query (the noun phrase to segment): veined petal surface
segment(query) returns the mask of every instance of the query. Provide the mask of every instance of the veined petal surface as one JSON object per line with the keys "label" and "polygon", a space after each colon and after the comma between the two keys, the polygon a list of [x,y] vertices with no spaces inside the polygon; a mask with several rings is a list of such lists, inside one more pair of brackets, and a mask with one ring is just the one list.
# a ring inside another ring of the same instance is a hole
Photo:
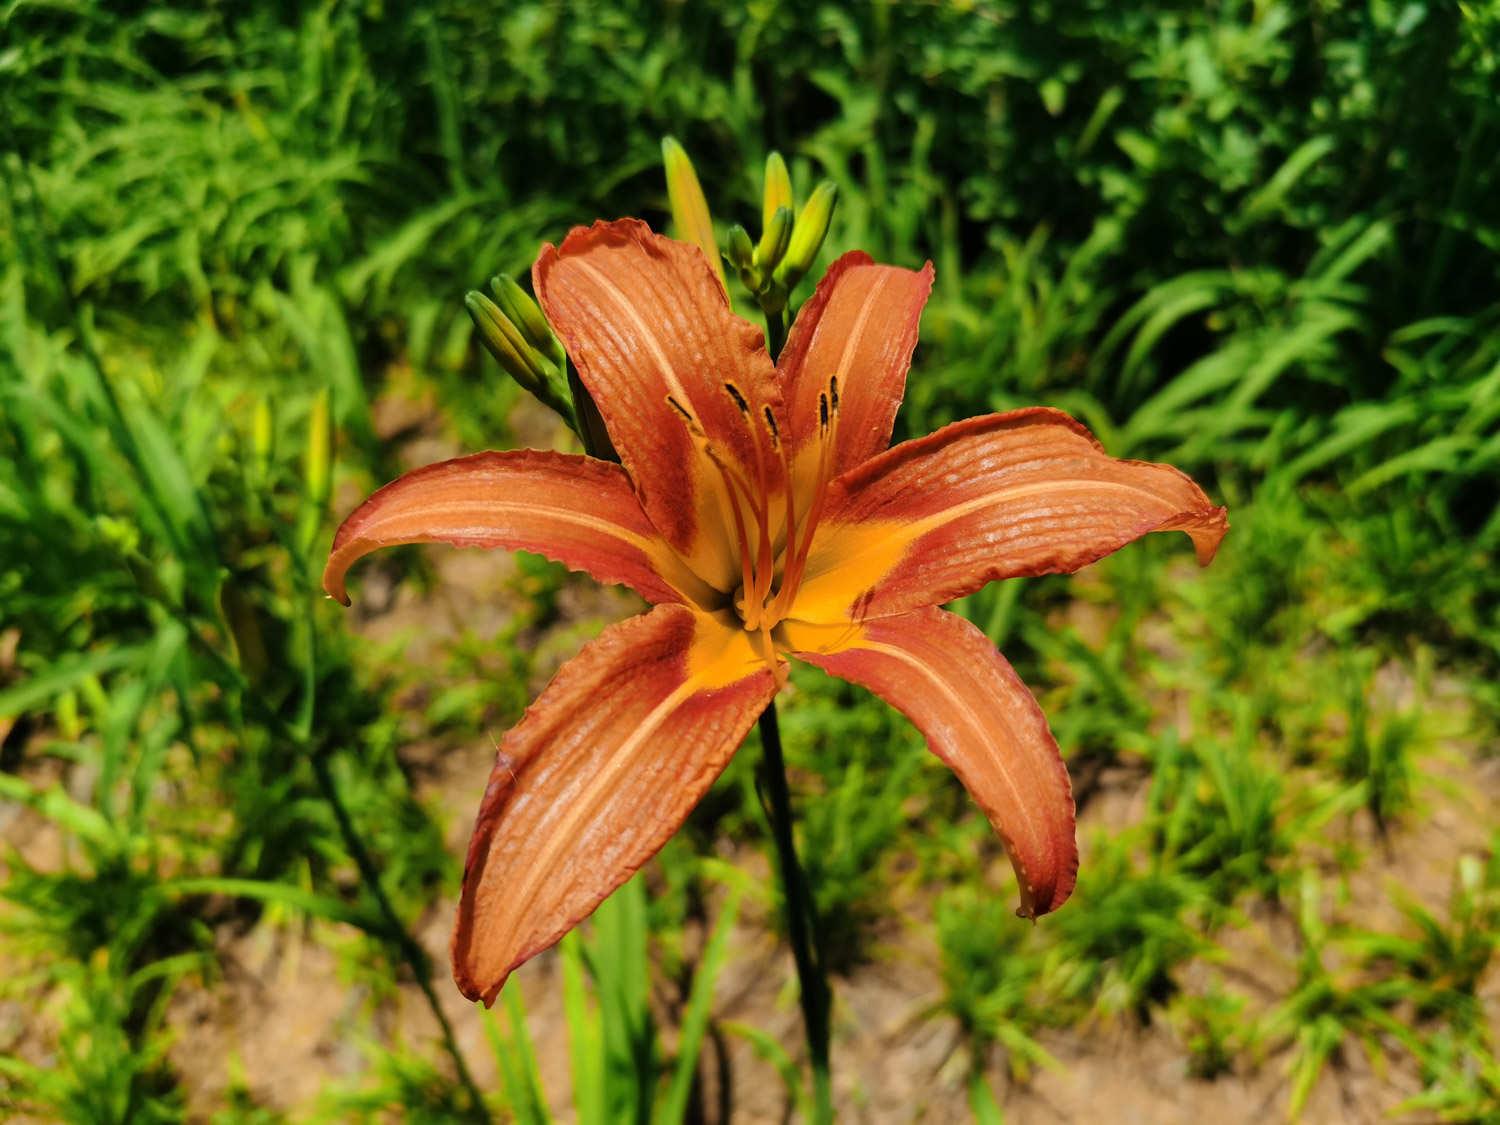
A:
{"label": "veined petal surface", "polygon": [[420,468],[406,474],[370,495],[340,526],[322,579],[326,592],[348,605],[344,579],[349,566],[366,554],[383,547],[422,542],[439,542],[464,547],[521,549],[539,553],[607,583],[624,583],[652,602],[680,602],[695,595],[703,586],[663,541],[641,507],[624,471],[617,465],[583,457],[544,451],[488,451]]}
{"label": "veined petal surface", "polygon": [[834,262],[798,314],[778,363],[790,432],[789,448],[797,459],[798,482],[816,471],[816,454],[808,455],[820,430],[819,397],[835,382],[840,401],[832,471],[835,475],[855,467],[884,450],[889,443],[894,419],[904,394],[907,373],[917,341],[919,321],[935,276],[930,262],[919,271],[878,264],[861,251],[844,254]]}
{"label": "veined petal surface", "polygon": [[1015,672],[980,630],[960,617],[934,608],[924,609],[844,627],[786,625],[786,636],[795,656],[876,693],[907,716],[927,739],[930,749],[955,772],[1001,837],[1017,873],[1021,892],[1021,914],[1032,917],[1060,908],[1074,889],[1078,860],[1072,792],[1067,771],[1039,705]]}
{"label": "veined petal surface", "polygon": [[1061,411],[1034,408],[964,420],[890,450],[834,481],[792,615],[812,622],[880,616],[953,600],[997,579],[1074,571],[1153,531],[1182,530],[1192,537],[1200,564],[1209,563],[1228,527],[1227,517],[1189,477],[1171,466],[1110,458],[1085,428]]}
{"label": "veined petal surface", "polygon": [[774,371],[759,329],[732,314],[723,289],[699,248],[656,235],[636,219],[574,229],[559,247],[545,246],[532,273],[540,302],[598,408],[646,511],[667,540],[718,590],[731,590],[739,578],[739,561],[721,473],[704,450],[705,443],[759,492],[774,487],[781,471],[779,459],[770,455],[765,408],[779,404]]}
{"label": "veined petal surface", "polygon": [[559,939],[662,847],[715,780],[775,692],[775,677],[751,648],[746,632],[680,606],[665,605],[609,628],[566,664],[502,742],[470,843],[452,951],[455,979],[466,996],[491,1004],[511,970]]}

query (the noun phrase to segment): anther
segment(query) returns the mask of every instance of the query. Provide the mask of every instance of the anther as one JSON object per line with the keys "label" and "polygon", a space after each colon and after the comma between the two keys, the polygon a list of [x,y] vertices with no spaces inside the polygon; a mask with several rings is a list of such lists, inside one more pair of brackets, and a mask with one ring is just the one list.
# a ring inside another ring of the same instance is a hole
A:
{"label": "anther", "polygon": [[745,415],[749,415],[750,411],[748,403],[743,395],[735,385],[731,382],[726,382],[722,385],[734,401],[739,410]]}
{"label": "anther", "polygon": [[670,407],[680,414],[689,425],[691,426],[696,424],[692,414],[680,403],[676,399],[673,395],[667,394],[666,400]]}
{"label": "anther", "polygon": [[779,450],[779,428],[776,422],[771,406],[767,405],[763,409],[763,414],[767,428],[771,438],[773,449]]}
{"label": "anther", "polygon": [[830,406],[828,394],[825,392],[820,392],[819,397],[819,412],[820,428],[826,431],[830,421]]}
{"label": "anther", "polygon": [[832,410],[836,413],[839,407],[839,397],[837,376],[835,375],[830,377],[829,386],[829,391]]}

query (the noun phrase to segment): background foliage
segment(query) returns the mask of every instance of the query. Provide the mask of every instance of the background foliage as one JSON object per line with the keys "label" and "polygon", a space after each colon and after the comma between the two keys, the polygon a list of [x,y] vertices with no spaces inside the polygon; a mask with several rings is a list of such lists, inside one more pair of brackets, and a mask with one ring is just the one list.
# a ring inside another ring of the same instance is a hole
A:
{"label": "background foliage", "polygon": [[[522,560],[504,627],[441,637],[426,665],[358,636],[315,587],[335,512],[406,463],[385,403],[417,399],[452,452],[512,441],[516,395],[475,347],[459,296],[494,272],[523,273],[540,243],[598,215],[665,219],[659,138],[682,138],[724,223],[754,217],[765,153],[780,149],[801,188],[831,176],[841,197],[825,256],[858,246],[886,261],[939,268],[898,437],[985,410],[1049,402],[1086,419],[1113,453],[1175,461],[1230,505],[1235,527],[1213,569],[1192,573],[1173,543],[1143,544],[1077,578],[993,586],[962,605],[1037,688],[1078,781],[1086,864],[1075,904],[1033,930],[1010,917],[1011,885],[983,824],[903,722],[852,689],[808,675],[785,722],[815,875],[841,970],[852,977],[914,943],[942,975],[921,1016],[958,1029],[938,1086],[957,1085],[986,1120],[1100,1024],[1167,1030],[1191,1080],[1232,1083],[1271,1073],[1291,1114],[1364,1058],[1380,1073],[1374,1110],[1465,1121],[1500,1113],[1494,1049],[1500,873],[1494,838],[1423,830],[1495,798],[1500,669],[1500,162],[1500,5],[1476,3],[871,3],[367,3],[161,5],[12,1],[0,25],[0,820],[6,837],[0,1097],[14,1111],[76,1121],[338,1119],[397,1105],[434,1121],[489,1112],[536,1120],[561,1095],[589,1120],[682,1115],[705,1095],[694,1076],[731,925],[750,883],[720,859],[762,836],[748,769],[738,762],[648,878],[558,956],[573,1049],[572,1095],[539,1088],[520,994],[497,1009],[487,1083],[462,1068],[464,1025],[392,1019],[397,992],[449,989],[415,932],[453,894],[458,858],[447,826],[470,815],[424,790],[422,745],[479,745],[513,718],[554,657],[602,622],[555,569]],[[292,1105],[230,1058],[190,1083],[181,1047],[183,997],[227,988],[227,946],[255,934],[333,949],[362,1054],[317,1100]],[[788,1076],[796,1043],[741,1023],[731,1036]],[[1268,985],[1235,971],[1258,934],[1283,957]],[[425,556],[403,556],[374,573],[425,589]],[[665,1008],[642,989],[646,966],[681,995]]]}

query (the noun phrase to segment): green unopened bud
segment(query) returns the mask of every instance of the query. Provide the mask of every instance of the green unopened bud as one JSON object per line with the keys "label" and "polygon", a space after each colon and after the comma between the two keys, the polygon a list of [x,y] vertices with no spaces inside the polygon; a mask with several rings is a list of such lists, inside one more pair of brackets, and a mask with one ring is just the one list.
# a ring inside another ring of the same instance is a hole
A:
{"label": "green unopened bud", "polygon": [[71,690],[61,692],[56,701],[53,714],[59,730],[65,739],[75,741],[82,737],[84,726],[79,710],[77,693]]}
{"label": "green unopened bud", "polygon": [[789,245],[776,270],[776,278],[790,289],[811,267],[827,234],[837,200],[837,186],[831,181],[823,181],[814,191],[798,215]]}
{"label": "green unopened bud", "polygon": [[326,503],[330,492],[331,470],[331,430],[329,390],[325,387],[314,397],[309,415],[308,429],[303,461],[305,493],[311,507],[320,511]]}
{"label": "green unopened bud", "polygon": [[[477,290],[466,293],[465,305],[485,347],[516,383],[563,418],[571,426],[575,424],[565,369],[566,361],[558,344],[556,363],[541,353],[527,338],[527,334],[491,300]],[[540,318],[540,310],[536,310],[539,324],[546,325]],[[503,289],[496,278],[496,289]]]}
{"label": "green unopened bud", "polygon": [[694,168],[686,152],[674,138],[667,136],[661,143],[671,211],[677,237],[700,247],[727,292],[709,208]]}
{"label": "green unopened bud", "polygon": [[728,232],[728,244],[725,255],[730,265],[739,272],[753,264],[754,246],[746,229],[736,223]]}
{"label": "green unopened bud", "polygon": [[563,349],[538,305],[514,279],[507,275],[498,275],[490,280],[490,287],[496,302],[506,318],[520,330],[526,342],[534,349],[550,359],[560,368],[564,360]]}
{"label": "green unopened bud", "polygon": [[754,260],[755,265],[768,274],[773,270],[787,252],[793,236],[794,219],[792,209],[786,205],[777,208],[764,230],[759,244],[755,247]]}
{"label": "green unopened bud", "polygon": [[729,231],[729,250],[726,254],[726,259],[734,270],[747,291],[755,295],[765,278],[763,273],[754,263],[755,249],[747,231],[737,223]]}
{"label": "green unopened bud", "polygon": [[796,208],[790,176],[785,162],[779,153],[773,151],[767,158],[764,185],[762,223],[764,229],[769,227],[778,208]]}
{"label": "green unopened bud", "polygon": [[544,375],[542,358],[527,341],[521,331],[492,300],[476,291],[466,293],[465,305],[482,341],[503,369],[525,389],[534,394],[540,393]]}
{"label": "green unopened bud", "polygon": [[256,480],[264,480],[268,473],[273,452],[274,434],[274,421],[269,398],[261,397],[256,401],[251,422],[251,462]]}

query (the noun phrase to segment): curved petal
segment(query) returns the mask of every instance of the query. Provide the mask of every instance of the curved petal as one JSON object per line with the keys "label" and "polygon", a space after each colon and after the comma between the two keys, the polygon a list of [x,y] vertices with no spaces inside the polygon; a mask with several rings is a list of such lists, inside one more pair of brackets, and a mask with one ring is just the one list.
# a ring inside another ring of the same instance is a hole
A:
{"label": "curved petal", "polygon": [[521,450],[479,453],[413,470],[375,492],[341,524],[323,575],[324,590],[346,605],[349,601],[343,578],[354,561],[381,547],[422,542],[440,542],[463,547],[520,549],[539,553],[607,583],[624,583],[652,602],[679,602],[705,593],[703,585],[668,548],[642,510],[624,471],[617,465],[577,456],[545,451]]}
{"label": "curved petal", "polygon": [[668,542],[721,591],[731,589],[739,579],[739,556],[726,502],[724,479],[703,446],[752,482],[780,471],[780,459],[770,455],[764,408],[778,403],[774,373],[759,329],[731,314],[723,289],[699,248],[656,235],[636,219],[575,228],[559,247],[544,246],[532,275],[540,302],[596,404],[645,509]]}
{"label": "curved petal", "polygon": [[931,750],[953,769],[1002,839],[1019,878],[1022,916],[1033,917],[1059,908],[1074,890],[1078,860],[1071,783],[1040,706],[1007,662],[978,628],[954,614],[930,608],[850,626],[786,626],[785,638],[797,657],[875,692],[908,717],[927,739]]}
{"label": "curved petal", "polygon": [[1072,572],[1153,531],[1183,530],[1193,539],[1200,564],[1208,565],[1228,527],[1225,509],[1215,506],[1189,477],[1171,466],[1110,458],[1085,428],[1058,410],[1036,408],[969,419],[894,448],[833,482],[792,616],[814,621],[834,621],[844,616],[879,616],[950,601],[1000,578]]}
{"label": "curved petal", "polygon": [[512,969],[557,941],[660,849],[715,780],[777,688],[772,672],[752,651],[745,632],[679,606],[659,606],[650,613],[613,626],[566,664],[501,743],[470,843],[452,950],[455,979],[466,996],[491,1004]]}
{"label": "curved petal", "polygon": [[834,261],[797,317],[778,363],[793,455],[802,453],[797,465],[799,481],[805,488],[816,471],[817,455],[804,453],[820,433],[819,397],[835,382],[840,402],[832,471],[835,475],[853,468],[886,449],[896,413],[903,397],[907,373],[918,336],[918,322],[932,287],[934,272],[930,261],[919,271],[875,263],[867,254],[855,250]]}

